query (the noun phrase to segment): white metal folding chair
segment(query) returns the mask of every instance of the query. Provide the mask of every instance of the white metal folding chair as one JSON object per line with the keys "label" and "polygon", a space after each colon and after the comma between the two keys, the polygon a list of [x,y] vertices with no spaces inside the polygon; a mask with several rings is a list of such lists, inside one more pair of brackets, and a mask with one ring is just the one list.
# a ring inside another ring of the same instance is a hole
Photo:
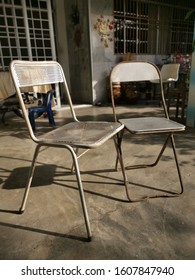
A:
{"label": "white metal folding chair", "polygon": [[[172,83],[173,83],[177,82],[179,78],[179,74],[180,64],[178,63],[170,63],[168,64],[163,64],[161,69],[160,71],[162,79],[163,86],[165,94],[165,98],[167,99],[167,108],[169,114],[170,99],[169,90],[169,89]],[[151,80],[152,83],[157,85],[158,83],[159,85],[159,80]]]}
{"label": "white metal folding chair", "polygon": [[166,100],[168,115],[169,113],[170,106],[171,102],[171,98],[170,91],[171,84],[177,82],[179,78],[179,74],[180,64],[178,63],[172,63],[168,64],[164,64],[161,69],[161,72],[162,82],[164,86],[164,92],[165,90],[165,85],[166,87],[166,94],[165,98],[167,101]]}
{"label": "white metal folding chair", "polygon": [[165,83],[175,82],[177,81],[179,77],[179,73],[180,65],[179,63],[171,63],[169,64],[163,64],[163,65],[160,71],[161,72],[162,82]]}
{"label": "white metal folding chair", "polygon": [[[170,191],[159,195],[149,195],[141,197],[141,199],[132,199],[130,194],[129,189],[126,184],[126,191],[129,201],[138,201],[150,198],[159,197],[163,197],[176,196],[180,195],[183,191],[183,184],[176,151],[173,133],[178,132],[185,130],[185,126],[179,123],[170,120],[168,114],[164,96],[163,86],[161,74],[158,68],[153,64],[149,62],[139,61],[130,61],[128,62],[122,62],[118,64],[112,69],[110,77],[110,84],[112,103],[113,110],[115,121],[119,121],[121,123],[125,125],[125,131],[129,132],[133,135],[163,134],[167,134],[166,140],[157,158],[154,163],[134,166],[125,167],[125,169],[140,168],[152,167],[157,165],[170,139],[171,143],[173,152],[180,183],[180,188],[178,192],[174,192]],[[153,80],[158,80],[160,87],[160,91],[161,95],[162,103],[164,110],[165,117],[144,117],[134,118],[120,119],[118,120],[116,112],[115,102],[113,94],[113,89],[112,84],[118,82],[136,82],[151,81]],[[121,143],[122,141],[123,133],[121,133]]]}
{"label": "white metal folding chair", "polygon": [[[66,149],[71,153],[73,161],[74,169],[76,175],[82,208],[88,237],[90,240],[91,236],[91,232],[87,209],[83,190],[79,167],[77,153],[74,151],[80,148],[88,149],[97,148],[113,137],[118,156],[121,157],[117,142],[117,135],[124,127],[124,125],[116,122],[79,122],[75,114],[70,95],[67,85],[63,70],[59,63],[52,61],[24,61],[16,60],[11,63],[10,67],[11,73],[23,113],[31,139],[37,144],[34,154],[24,195],[21,207],[19,212],[24,212],[29,191],[33,177],[36,161],[41,147],[45,146],[48,147],[54,147]],[[21,87],[35,86],[50,84],[54,87],[59,83],[63,84],[63,90],[65,91],[72,115],[73,121],[67,124],[52,130],[49,132],[37,137],[34,133],[30,123],[28,115],[22,96]]]}

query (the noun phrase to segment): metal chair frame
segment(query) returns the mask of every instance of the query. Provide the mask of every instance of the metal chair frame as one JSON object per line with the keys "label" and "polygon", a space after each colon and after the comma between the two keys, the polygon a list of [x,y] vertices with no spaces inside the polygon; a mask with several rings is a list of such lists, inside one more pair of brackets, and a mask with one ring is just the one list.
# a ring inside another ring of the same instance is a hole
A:
{"label": "metal chair frame", "polygon": [[[31,138],[37,145],[34,154],[21,206],[20,213],[24,212],[33,176],[37,158],[40,151],[41,147],[53,147],[67,149],[71,154],[73,161],[73,166],[77,181],[84,218],[88,239],[91,240],[92,235],[89,220],[80,173],[77,154],[78,147],[86,150],[100,147],[103,144],[108,140],[113,138],[117,154],[120,160],[124,180],[126,179],[125,175],[120,146],[118,144],[119,139],[118,134],[124,127],[124,125],[119,123],[113,122],[79,122],[76,116],[71,99],[70,93],[67,84],[63,70],[60,64],[54,61],[29,61],[13,60],[10,66],[11,73],[25,121]],[[63,89],[66,95],[72,116],[73,121],[60,127],[53,129],[49,132],[37,137],[34,133],[29,119],[27,110],[22,97],[21,88],[24,87],[50,84],[54,87],[60,83],[63,85]]]}
{"label": "metal chair frame", "polygon": [[[112,70],[110,77],[110,84],[112,104],[113,112],[116,123],[118,121],[125,125],[125,131],[127,131],[133,135],[163,134],[167,134],[167,137],[158,156],[154,163],[148,164],[143,164],[125,167],[126,170],[131,169],[152,167],[157,165],[163,154],[170,140],[173,152],[177,171],[180,184],[180,188],[178,192],[170,192],[166,191],[166,194],[144,196],[139,199],[133,199],[130,193],[129,188],[129,184],[126,183],[125,185],[127,197],[130,202],[140,201],[151,198],[162,197],[170,197],[177,196],[183,193],[183,183],[180,169],[177,155],[175,146],[174,135],[172,135],[176,132],[185,131],[185,126],[169,119],[169,117],[165,100],[163,88],[163,83],[161,74],[157,66],[152,63],[144,61],[130,61],[118,63]],[[118,120],[116,112],[115,102],[113,92],[113,83],[120,82],[127,82],[154,81],[152,80],[158,81],[160,85],[160,89],[162,104],[164,111],[165,117],[147,117],[120,119]],[[124,132],[123,130],[120,134],[120,141],[119,145],[122,145],[122,141]],[[116,163],[116,169],[118,164],[118,157]]]}

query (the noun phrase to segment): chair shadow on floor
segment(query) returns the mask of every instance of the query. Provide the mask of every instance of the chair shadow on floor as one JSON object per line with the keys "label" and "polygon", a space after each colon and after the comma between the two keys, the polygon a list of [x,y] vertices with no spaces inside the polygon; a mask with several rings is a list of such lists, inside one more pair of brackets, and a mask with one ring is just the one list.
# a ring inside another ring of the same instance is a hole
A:
{"label": "chair shadow on floor", "polygon": [[[86,184],[85,192],[96,197],[101,197],[121,202],[125,202],[128,203],[126,199],[123,199],[110,194],[103,193],[103,188],[107,187],[116,189],[115,195],[119,193],[123,194],[123,181],[115,176],[117,173],[114,168],[110,169],[95,170],[85,171],[81,172],[81,176],[84,177],[82,182]],[[60,168],[53,164],[37,164],[32,184],[32,188],[36,187],[40,187],[54,185],[77,191],[77,187],[75,185],[75,181],[76,181],[74,173],[71,172],[71,170],[61,166]],[[84,242],[88,242],[88,238],[72,234],[61,233],[44,229],[33,227],[26,226],[20,224],[5,222],[0,221],[0,226],[9,228],[10,229],[15,229],[53,236],[72,240],[76,240]],[[19,167],[10,172],[2,187],[4,189],[10,190],[24,188],[28,175],[29,169],[28,165],[27,167]],[[138,184],[134,182],[128,182],[135,187],[150,189],[159,191],[159,189],[152,188],[144,184]],[[0,209],[0,213],[20,214],[20,212],[16,210],[6,209]],[[94,189],[89,187],[94,186]]]}
{"label": "chair shadow on floor", "polygon": [[[53,185],[60,186],[70,189],[77,190],[75,183],[76,181],[74,172],[72,172],[70,168],[60,167],[56,165],[50,164],[43,164],[43,165],[39,163],[36,167],[34,177],[32,183],[32,188],[36,187],[40,187]],[[102,184],[107,186],[111,185],[115,186],[118,185],[123,187],[124,183],[122,179],[118,179],[110,174],[113,173],[118,173],[114,168],[112,169],[93,170],[84,172],[81,171],[81,175],[89,175],[93,177],[93,179],[84,179],[83,182],[87,184],[88,183],[92,184],[96,186]],[[9,173],[3,183],[2,186],[3,189],[11,190],[16,189],[22,189],[25,187],[28,176],[29,170],[29,166],[25,167],[18,167],[11,171],[8,170],[5,172]],[[127,201],[125,200],[98,192],[98,191],[89,190],[85,189],[86,193],[92,194],[110,199],[125,202]],[[96,178],[100,178],[104,181],[99,182]],[[2,211],[0,208],[0,212]]]}
{"label": "chair shadow on floor", "polygon": [[[0,226],[5,227],[27,231],[34,232],[36,233],[48,235],[58,237],[65,238],[73,240],[84,241],[82,242],[87,242],[89,241],[88,238],[83,237],[76,235],[67,234],[51,231],[43,229],[30,227],[26,226],[24,226],[16,224],[8,223],[4,222],[0,222]],[[0,211],[1,213],[1,209]]]}
{"label": "chair shadow on floor", "polygon": [[[101,197],[115,201],[123,202],[127,203],[129,201],[122,197],[123,193],[122,189],[123,187],[123,180],[117,178],[117,171],[113,168],[108,169],[104,169],[81,171],[81,173],[85,186],[84,191],[85,193]],[[32,188],[37,187],[41,187],[54,185],[64,187],[68,189],[77,190],[77,188],[75,185],[75,174],[68,168],[62,167],[52,164],[45,164],[43,165],[39,163],[36,167],[34,176],[32,184]],[[25,167],[19,167],[12,170],[4,182],[2,186],[3,189],[11,190],[16,189],[22,189],[25,187],[29,170],[29,166]],[[147,190],[151,190],[159,192],[164,192],[165,190],[160,188],[150,187],[152,186],[142,183],[138,183],[133,180],[128,183],[134,188],[141,188]],[[5,212],[18,213],[18,210],[6,210],[0,209],[0,212]],[[113,188],[108,194],[104,192],[104,188]],[[114,192],[116,191],[115,195],[109,195]]]}
{"label": "chair shadow on floor", "polygon": [[[34,176],[32,184],[32,188],[36,187],[40,187],[53,185],[60,186],[77,191],[77,187],[74,185],[76,180],[75,178],[75,174],[69,169],[62,167],[60,171],[56,171],[57,166],[52,164],[48,164],[40,165],[40,163],[36,167]],[[1,188],[9,190],[24,188],[28,177],[29,167],[18,167],[11,171],[7,170],[5,171],[9,173]],[[75,240],[86,242],[88,243],[89,239],[81,236],[70,234],[66,234],[33,227],[25,226],[17,224],[5,222],[0,221],[0,226],[5,227],[12,229],[16,229],[38,233],[53,236]],[[111,172],[117,172],[113,169],[108,169],[106,170],[95,170],[90,172],[92,175],[100,177],[104,179],[105,178],[104,184],[111,185],[109,184],[115,185],[119,182],[123,188],[123,180],[117,180],[116,178],[108,177],[100,173]],[[85,190],[85,192],[92,194],[115,200],[121,200],[116,198],[96,192],[88,190]],[[0,209],[0,213],[15,214],[21,214],[19,210],[4,209]],[[84,181],[96,184],[101,184],[94,179],[89,181],[88,180]],[[83,172],[83,175],[87,174],[87,172]]]}
{"label": "chair shadow on floor", "polygon": [[[15,189],[24,188],[24,185],[25,187],[28,176],[29,170],[29,166],[25,167],[19,167],[12,170],[9,175],[5,181],[3,185],[3,189]],[[50,164],[44,165],[46,164],[42,165],[38,165],[36,166],[35,175],[33,179],[33,187],[50,185],[53,183],[53,179],[55,175],[56,169],[56,165]]]}

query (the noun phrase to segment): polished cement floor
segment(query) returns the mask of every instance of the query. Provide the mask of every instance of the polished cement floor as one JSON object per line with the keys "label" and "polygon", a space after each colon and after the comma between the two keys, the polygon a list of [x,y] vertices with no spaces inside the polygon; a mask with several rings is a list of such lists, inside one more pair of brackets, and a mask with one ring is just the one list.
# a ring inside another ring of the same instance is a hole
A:
{"label": "polished cement floor", "polygon": [[[135,203],[127,203],[121,172],[114,169],[116,156],[114,146],[111,139],[99,149],[90,151],[79,160],[80,167],[93,237],[91,242],[86,241],[86,232],[79,199],[75,175],[70,172],[71,158],[67,151],[52,148],[43,150],[38,159],[38,164],[25,211],[22,215],[17,214],[23,196],[25,184],[35,145],[29,138],[23,119],[19,118],[13,112],[6,115],[6,125],[0,124],[0,217],[0,259],[11,260],[24,259],[28,260],[33,259],[86,259],[144,259],[184,259],[188,260],[195,259],[195,129],[187,128],[185,132],[179,133],[175,136],[176,144],[185,190],[181,196],[172,198],[158,198]],[[133,198],[149,193],[158,194],[168,189],[172,191],[179,189],[179,183],[170,147],[168,147],[159,164],[155,168],[142,169],[127,171]],[[123,150],[125,164],[135,164],[141,162],[153,162],[157,155],[164,137],[160,136],[150,137],[139,137],[124,135]],[[109,106],[93,107],[89,106],[76,108],[76,112],[80,120],[112,120],[112,113]],[[118,112],[121,117],[148,115],[161,115],[161,107],[148,105],[144,106],[118,106]],[[69,122],[70,115],[68,110],[64,109],[56,113],[55,118],[57,126],[63,124],[65,116]],[[38,118],[37,123],[37,134],[50,129],[46,118]]]}

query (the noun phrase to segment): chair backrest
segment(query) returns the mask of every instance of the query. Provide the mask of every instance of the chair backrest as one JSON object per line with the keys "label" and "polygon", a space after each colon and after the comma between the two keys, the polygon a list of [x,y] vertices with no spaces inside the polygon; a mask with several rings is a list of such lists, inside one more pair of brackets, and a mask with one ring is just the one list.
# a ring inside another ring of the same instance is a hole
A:
{"label": "chair backrest", "polygon": [[130,82],[143,81],[156,80],[160,80],[160,74],[158,70],[155,65],[149,62],[139,61],[126,61],[119,63],[112,69],[111,76],[111,82]]}
{"label": "chair backrest", "polygon": [[162,81],[165,82],[177,81],[179,76],[179,72],[180,64],[178,63],[171,63],[169,64],[164,64],[161,69],[161,71]]}
{"label": "chair backrest", "polygon": [[48,85],[48,84],[53,85],[54,89],[56,84],[61,83],[63,84],[65,93],[69,104],[72,115],[74,120],[77,121],[77,120],[72,103],[69,91],[63,70],[61,66],[58,62],[54,61],[31,61],[13,60],[10,65],[10,70],[11,74],[16,90],[19,100],[20,104],[27,126],[31,137],[35,142],[39,142],[38,138],[35,136],[30,123],[27,110],[22,97],[22,88],[26,88],[35,86]]}
{"label": "chair backrest", "polygon": [[144,61],[125,61],[119,63],[115,65],[111,72],[110,77],[110,84],[111,96],[115,120],[117,120],[116,115],[115,109],[115,104],[113,90],[113,83],[126,82],[136,82],[147,81],[158,80],[160,85],[160,89],[162,101],[162,103],[165,113],[165,115],[168,119],[168,114],[165,102],[163,88],[162,79],[160,71],[156,65],[150,62]]}

